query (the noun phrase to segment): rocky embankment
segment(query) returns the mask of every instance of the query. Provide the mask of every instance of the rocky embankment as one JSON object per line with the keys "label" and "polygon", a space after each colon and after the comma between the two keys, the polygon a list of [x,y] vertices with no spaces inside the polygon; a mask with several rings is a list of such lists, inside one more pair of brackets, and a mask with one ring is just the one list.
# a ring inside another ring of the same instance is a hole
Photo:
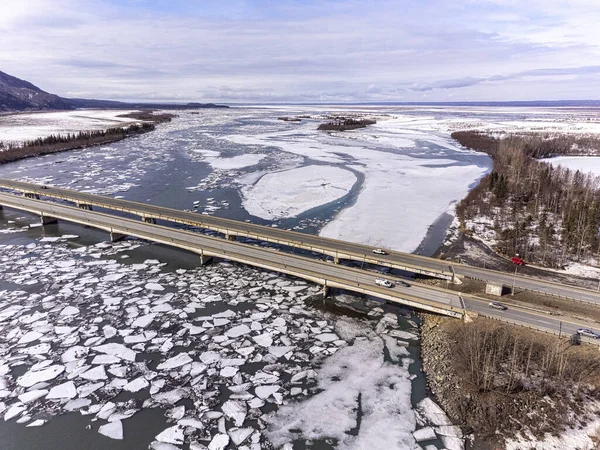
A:
{"label": "rocky embankment", "polygon": [[448,335],[440,326],[446,319],[437,315],[421,314],[421,349],[423,364],[423,369],[427,376],[427,382],[429,387],[434,394],[438,403],[442,407],[453,423],[460,424],[462,415],[458,406],[461,402],[462,390],[458,379],[455,375],[451,363],[451,348]]}

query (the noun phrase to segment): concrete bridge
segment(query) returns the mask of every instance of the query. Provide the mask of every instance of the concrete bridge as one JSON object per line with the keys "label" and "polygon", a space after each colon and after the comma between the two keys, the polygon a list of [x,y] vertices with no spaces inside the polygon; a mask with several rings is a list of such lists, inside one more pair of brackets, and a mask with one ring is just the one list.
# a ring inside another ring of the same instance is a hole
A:
{"label": "concrete bridge", "polygon": [[[39,215],[43,224],[53,223],[60,219],[104,230],[110,234],[112,240],[117,240],[127,235],[183,249],[198,254],[201,264],[207,263],[213,256],[231,260],[257,267],[291,275],[322,285],[325,296],[330,288],[341,288],[353,292],[370,295],[393,303],[457,318],[480,315],[554,334],[571,334],[581,327],[593,328],[593,324],[569,320],[559,316],[550,315],[529,308],[511,307],[506,312],[488,308],[488,300],[474,296],[413,282],[409,288],[397,283],[395,287],[390,289],[379,286],[375,283],[376,273],[256,246],[154,224],[153,217],[145,216],[143,221],[118,217],[93,211],[87,202],[85,207],[72,207],[37,199],[38,194],[34,192],[24,196],[0,193],[0,210],[4,206]],[[598,346],[600,340],[582,339]]]}
{"label": "concrete bridge", "polygon": [[485,269],[397,251],[386,250],[386,255],[373,254],[374,247],[264,226],[141,203],[48,186],[4,179],[0,179],[0,187],[21,193],[30,198],[46,197],[67,201],[84,210],[92,210],[96,208],[125,212],[138,217],[149,223],[160,221],[184,224],[222,233],[228,240],[234,240],[239,236],[307,250],[329,256],[337,263],[342,259],[374,264],[453,281],[466,277],[494,283],[501,283],[523,289],[580,301],[600,306],[600,293],[591,290]]}
{"label": "concrete bridge", "polygon": [[376,274],[360,270],[274,250],[208,236],[201,234],[167,227],[144,221],[138,221],[92,211],[31,198],[2,193],[0,197],[0,205],[17,209],[39,215],[43,224],[53,223],[58,219],[89,226],[107,231],[114,241],[125,236],[132,236],[182,249],[199,254],[201,263],[206,263],[212,257],[218,257],[235,261],[257,267],[291,275],[322,285],[326,295],[329,288],[341,288],[353,292],[375,296],[390,302],[457,318],[463,318],[463,309],[459,298],[455,293],[407,288],[400,285],[390,289],[378,286],[375,282]]}

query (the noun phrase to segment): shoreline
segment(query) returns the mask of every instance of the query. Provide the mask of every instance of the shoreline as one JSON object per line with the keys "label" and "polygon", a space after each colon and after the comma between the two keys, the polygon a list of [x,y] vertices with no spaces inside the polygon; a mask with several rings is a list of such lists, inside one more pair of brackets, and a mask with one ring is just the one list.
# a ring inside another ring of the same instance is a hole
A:
{"label": "shoreline", "polygon": [[144,134],[155,130],[157,124],[168,122],[176,115],[170,114],[163,114],[155,115],[150,111],[136,111],[127,114],[123,114],[119,117],[129,118],[139,122],[128,122],[125,127],[112,127],[101,130],[91,131],[82,130],[71,138],[70,135],[56,135],[57,139],[67,139],[63,142],[50,142],[53,135],[31,141],[24,141],[23,146],[15,147],[8,146],[5,150],[0,140],[0,164],[7,164],[30,158],[105,145],[120,141],[130,137]]}

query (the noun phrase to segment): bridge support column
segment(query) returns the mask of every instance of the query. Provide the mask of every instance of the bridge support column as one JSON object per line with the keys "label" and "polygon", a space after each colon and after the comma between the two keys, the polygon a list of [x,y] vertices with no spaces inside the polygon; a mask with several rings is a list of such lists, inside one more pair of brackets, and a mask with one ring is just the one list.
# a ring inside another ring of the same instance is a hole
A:
{"label": "bridge support column", "polygon": [[91,204],[80,203],[76,203],[77,207],[81,209],[86,210],[92,211],[93,209]]}
{"label": "bridge support column", "polygon": [[3,205],[0,205],[0,211],[3,210]]}
{"label": "bridge support column", "polygon": [[150,217],[149,217],[144,216],[143,218],[142,216],[142,220],[147,223],[156,224],[156,218]]}
{"label": "bridge support column", "polygon": [[59,222],[57,221],[59,220],[53,217],[47,216],[42,215],[41,217],[40,215],[41,223],[42,225],[46,225]]}
{"label": "bridge support column", "polygon": [[124,234],[113,232],[111,230],[110,235],[111,242],[116,242],[125,238],[127,236]]}
{"label": "bridge support column", "polygon": [[462,284],[462,282],[456,274],[454,270],[453,266],[450,265],[449,267],[452,273],[452,278],[451,282],[454,284]]}
{"label": "bridge support column", "polygon": [[40,199],[40,195],[32,192],[24,192],[24,196],[27,198],[36,199]]}
{"label": "bridge support column", "polygon": [[334,260],[334,264],[339,264],[340,262],[340,258],[337,256],[335,256],[333,262]]}
{"label": "bridge support column", "polygon": [[225,237],[228,241],[236,241],[237,237],[236,235],[232,235],[228,233],[227,234],[226,232]]}
{"label": "bridge support column", "polygon": [[204,255],[204,253],[205,252],[201,251],[200,258],[200,262],[201,266],[203,266],[211,262],[213,258],[212,256]]}
{"label": "bridge support column", "polygon": [[326,285],[324,285],[322,291],[323,298],[324,300],[328,297],[330,290],[330,288]]}

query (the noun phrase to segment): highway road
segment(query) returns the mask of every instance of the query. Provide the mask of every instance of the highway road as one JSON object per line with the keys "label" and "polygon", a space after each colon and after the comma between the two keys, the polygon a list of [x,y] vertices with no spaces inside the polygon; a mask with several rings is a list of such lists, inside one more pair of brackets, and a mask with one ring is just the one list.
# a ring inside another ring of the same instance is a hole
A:
{"label": "highway road", "polygon": [[60,199],[82,205],[90,205],[116,211],[123,211],[142,217],[151,218],[214,230],[229,236],[241,236],[313,251],[337,258],[359,261],[452,280],[453,271],[457,276],[483,280],[488,282],[501,283],[523,289],[600,305],[600,292],[537,279],[486,269],[386,249],[387,255],[377,255],[373,253],[374,247],[286,230],[184,211],[125,200],[51,187],[44,188],[40,185],[4,179],[0,179],[0,188],[4,188],[51,198]]}
{"label": "highway road", "polygon": [[[408,288],[398,283],[396,278],[387,277],[396,283],[391,289],[381,287],[375,284],[375,275],[359,269],[325,262],[279,251],[207,236],[201,234],[95,212],[44,201],[0,193],[0,205],[30,212],[48,217],[54,217],[116,233],[126,234],[184,249],[206,256],[216,256],[300,277],[330,287],[338,287],[361,293],[375,296],[392,302],[449,315],[460,318],[464,310],[458,294],[453,291],[412,282]],[[556,334],[562,329],[562,333],[573,334],[580,327],[594,328],[589,324],[566,321],[559,317],[513,307],[505,311],[491,309],[488,304],[488,300],[469,295],[463,295],[464,305],[467,311],[508,322]],[[599,340],[583,339],[596,344],[600,344]]]}

